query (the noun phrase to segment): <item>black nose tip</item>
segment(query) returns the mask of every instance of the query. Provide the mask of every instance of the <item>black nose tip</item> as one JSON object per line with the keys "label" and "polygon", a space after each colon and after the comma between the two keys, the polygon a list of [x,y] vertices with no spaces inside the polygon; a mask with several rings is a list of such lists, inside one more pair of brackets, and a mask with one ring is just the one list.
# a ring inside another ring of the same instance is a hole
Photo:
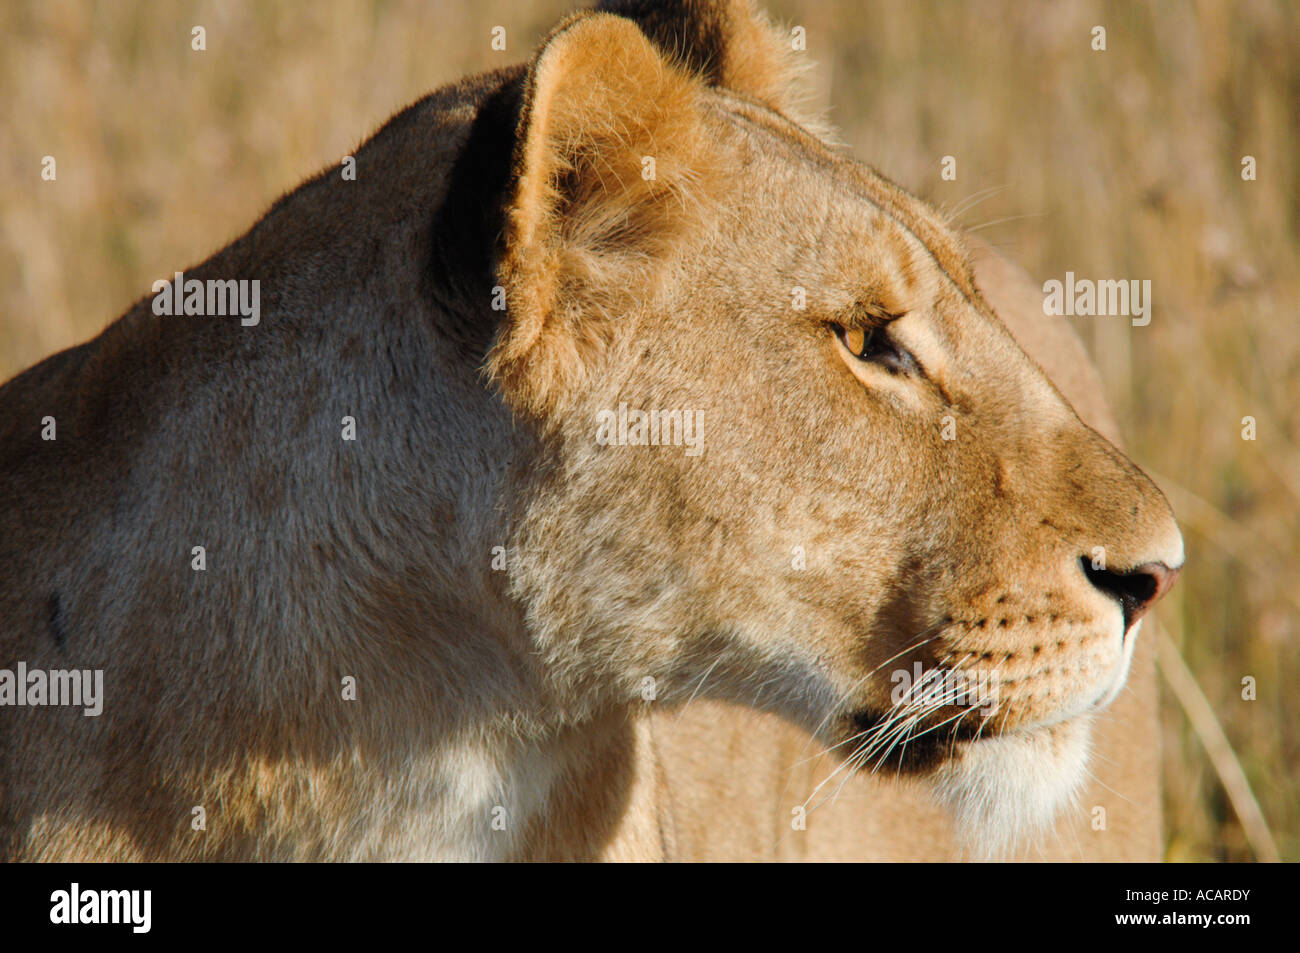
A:
{"label": "black nose tip", "polygon": [[1181,567],[1173,569],[1160,562],[1146,563],[1125,571],[1115,571],[1108,569],[1094,569],[1090,557],[1081,557],[1080,561],[1084,574],[1095,587],[1118,602],[1123,612],[1125,633],[1157,601],[1170,589],[1179,574]]}

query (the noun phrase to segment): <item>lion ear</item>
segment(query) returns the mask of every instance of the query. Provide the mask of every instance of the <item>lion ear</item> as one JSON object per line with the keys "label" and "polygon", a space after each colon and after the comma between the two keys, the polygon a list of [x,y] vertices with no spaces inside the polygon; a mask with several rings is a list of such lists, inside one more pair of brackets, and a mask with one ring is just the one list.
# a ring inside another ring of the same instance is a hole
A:
{"label": "lion ear", "polygon": [[666,60],[632,21],[600,12],[568,19],[547,38],[530,65],[525,81],[498,270],[508,312],[487,360],[487,370],[514,409],[544,417],[580,383],[619,315],[654,297],[656,280],[683,234],[699,224],[717,149],[703,132],[699,81]]}
{"label": "lion ear", "polygon": [[710,84],[748,95],[821,135],[831,134],[819,117],[803,114],[802,104],[811,97],[802,77],[810,65],[807,57],[795,53],[792,36],[781,33],[751,0],[601,0],[597,8],[633,19],[663,52],[676,58]]}

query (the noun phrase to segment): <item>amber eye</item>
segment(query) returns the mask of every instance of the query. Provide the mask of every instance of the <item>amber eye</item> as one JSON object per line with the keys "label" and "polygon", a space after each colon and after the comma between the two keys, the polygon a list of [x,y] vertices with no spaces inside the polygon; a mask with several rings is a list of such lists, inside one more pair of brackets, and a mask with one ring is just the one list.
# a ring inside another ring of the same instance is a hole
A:
{"label": "amber eye", "polygon": [[919,369],[912,355],[893,340],[886,326],[855,327],[847,328],[833,323],[832,328],[842,345],[859,361],[881,365],[897,373],[911,373]]}
{"label": "amber eye", "polygon": [[852,329],[841,329],[840,335],[846,346],[855,357],[863,359],[867,344],[867,334],[863,329],[854,328]]}

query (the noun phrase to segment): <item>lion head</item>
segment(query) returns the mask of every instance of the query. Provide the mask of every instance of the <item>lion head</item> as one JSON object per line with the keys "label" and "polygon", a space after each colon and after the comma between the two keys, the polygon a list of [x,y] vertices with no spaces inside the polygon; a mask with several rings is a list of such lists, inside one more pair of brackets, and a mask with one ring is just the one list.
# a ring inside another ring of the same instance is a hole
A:
{"label": "lion head", "polygon": [[1048,820],[1085,774],[1090,719],[1122,689],[1142,615],[1171,585],[1183,562],[1183,542],[1164,497],[1132,461],[1082,421],[980,295],[960,236],[937,212],[826,142],[797,112],[783,41],[744,4],[627,4],[570,19],[551,34],[526,72],[496,272],[507,305],[486,368],[519,423],[521,447],[509,479],[510,581],[555,710],[574,721],[649,697],[669,706],[698,697],[739,702],[792,719],[851,763],[928,776],[971,828],[996,840]]}

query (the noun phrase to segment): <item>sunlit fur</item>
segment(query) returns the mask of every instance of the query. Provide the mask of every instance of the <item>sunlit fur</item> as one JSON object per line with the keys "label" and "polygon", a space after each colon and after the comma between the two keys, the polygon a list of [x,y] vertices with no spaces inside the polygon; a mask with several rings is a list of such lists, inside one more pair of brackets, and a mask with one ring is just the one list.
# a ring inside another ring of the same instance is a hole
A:
{"label": "sunlit fur", "polygon": [[1007,733],[964,748],[960,756],[946,763],[937,773],[934,783],[937,793],[954,815],[958,838],[966,850],[976,859],[994,859],[1006,857],[1050,831],[1060,811],[1074,801],[1085,779],[1089,751],[1089,722],[1084,718],[1033,732]]}

